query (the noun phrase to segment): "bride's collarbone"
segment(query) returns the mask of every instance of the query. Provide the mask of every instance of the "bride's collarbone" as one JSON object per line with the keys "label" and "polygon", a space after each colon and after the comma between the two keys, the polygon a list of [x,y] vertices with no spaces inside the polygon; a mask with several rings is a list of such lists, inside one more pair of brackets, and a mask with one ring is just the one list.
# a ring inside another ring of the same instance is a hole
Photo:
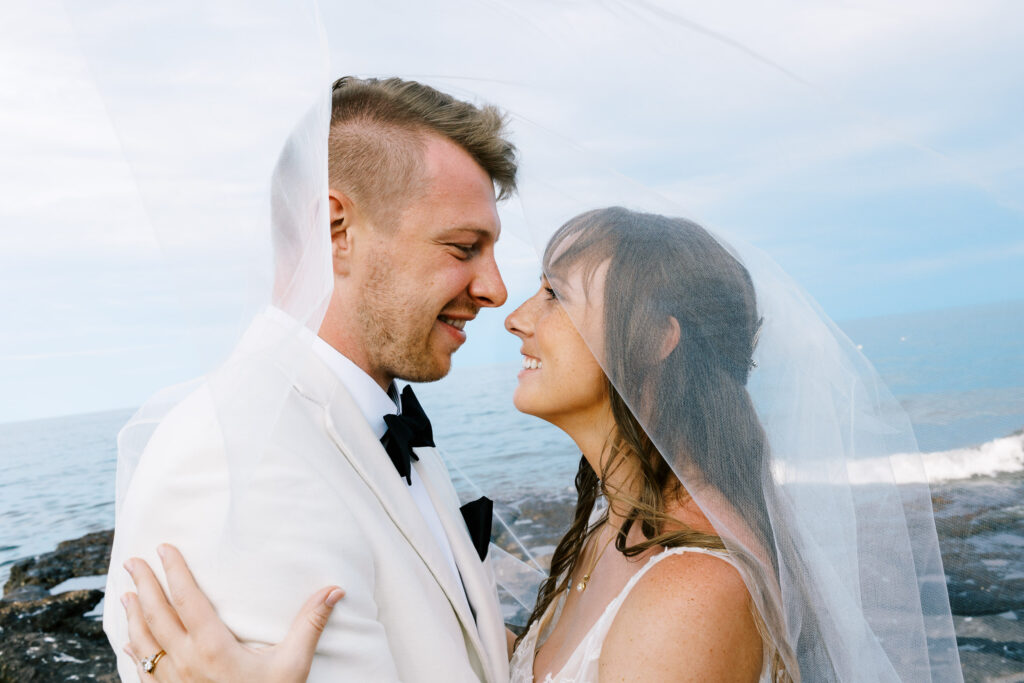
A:
{"label": "bride's collarbone", "polygon": [[[633,575],[642,568],[649,554],[634,558],[628,558],[616,552],[601,558],[593,570],[584,590],[577,590],[585,571],[578,567],[562,600],[561,611],[548,630],[546,638],[538,641],[535,651],[534,672],[536,681],[544,681],[547,673],[554,675],[561,671],[607,610],[612,601],[619,597]],[[556,609],[557,603],[550,609]]]}

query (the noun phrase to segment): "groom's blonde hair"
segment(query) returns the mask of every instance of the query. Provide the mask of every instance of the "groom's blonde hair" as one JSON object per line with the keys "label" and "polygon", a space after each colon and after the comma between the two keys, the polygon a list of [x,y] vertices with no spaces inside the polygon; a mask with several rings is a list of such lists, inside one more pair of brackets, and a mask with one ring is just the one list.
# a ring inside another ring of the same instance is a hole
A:
{"label": "groom's blonde hair", "polygon": [[331,187],[347,194],[362,207],[378,225],[390,225],[422,189],[426,135],[435,134],[454,142],[467,152],[492,179],[499,200],[511,196],[515,192],[517,167],[516,148],[505,138],[505,117],[496,107],[489,105],[478,106],[455,98],[421,83],[394,78],[380,80],[343,77],[334,82],[329,140],[329,179]]}

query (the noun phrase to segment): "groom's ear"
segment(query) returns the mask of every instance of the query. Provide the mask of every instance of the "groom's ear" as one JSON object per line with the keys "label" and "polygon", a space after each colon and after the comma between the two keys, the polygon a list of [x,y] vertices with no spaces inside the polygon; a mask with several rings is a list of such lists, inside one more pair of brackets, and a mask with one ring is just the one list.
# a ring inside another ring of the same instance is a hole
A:
{"label": "groom's ear", "polygon": [[355,221],[356,214],[353,202],[347,194],[334,189],[329,189],[330,228],[331,232],[331,251],[334,271],[336,275],[348,275],[351,268],[351,259],[353,234],[349,229]]}

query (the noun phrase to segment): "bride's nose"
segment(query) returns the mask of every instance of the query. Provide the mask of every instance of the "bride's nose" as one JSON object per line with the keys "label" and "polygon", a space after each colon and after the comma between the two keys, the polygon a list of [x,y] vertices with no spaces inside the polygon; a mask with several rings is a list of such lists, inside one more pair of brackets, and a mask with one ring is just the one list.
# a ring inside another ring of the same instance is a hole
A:
{"label": "bride's nose", "polygon": [[524,302],[510,314],[505,318],[505,329],[514,335],[523,338],[531,334],[533,329],[531,317],[528,310],[531,299]]}

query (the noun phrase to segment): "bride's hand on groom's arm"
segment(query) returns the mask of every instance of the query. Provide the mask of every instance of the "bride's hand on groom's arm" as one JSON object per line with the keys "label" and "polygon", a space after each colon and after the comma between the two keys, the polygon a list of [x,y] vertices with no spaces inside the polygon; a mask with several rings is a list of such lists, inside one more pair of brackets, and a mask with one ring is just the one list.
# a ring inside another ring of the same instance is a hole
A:
{"label": "bride's hand on groom's arm", "polygon": [[141,679],[145,681],[142,660],[164,650],[153,671],[147,674],[162,682],[189,681],[306,681],[316,646],[334,606],[344,593],[340,588],[332,586],[317,591],[303,606],[294,620],[285,639],[277,645],[255,648],[240,643],[219,617],[212,605],[197,585],[182,555],[173,546],[163,545],[158,549],[167,579],[170,601],[146,561],[135,557],[124,564],[136,584],[137,593],[126,593],[122,598],[128,619],[130,643],[125,649],[135,662]]}

